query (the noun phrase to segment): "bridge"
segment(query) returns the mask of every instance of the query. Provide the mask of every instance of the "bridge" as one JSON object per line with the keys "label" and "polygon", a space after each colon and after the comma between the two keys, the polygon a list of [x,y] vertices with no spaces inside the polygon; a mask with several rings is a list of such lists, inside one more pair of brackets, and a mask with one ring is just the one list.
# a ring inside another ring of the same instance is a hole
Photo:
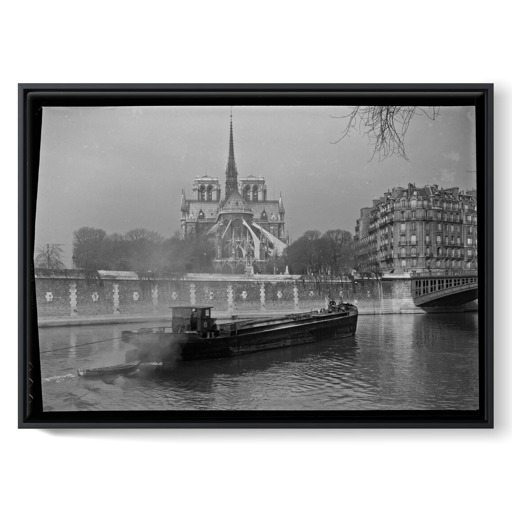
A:
{"label": "bridge", "polygon": [[425,307],[430,307],[460,305],[474,300],[478,298],[478,277],[476,273],[468,274],[436,275],[430,274],[417,274],[411,277],[411,291],[415,306]]}

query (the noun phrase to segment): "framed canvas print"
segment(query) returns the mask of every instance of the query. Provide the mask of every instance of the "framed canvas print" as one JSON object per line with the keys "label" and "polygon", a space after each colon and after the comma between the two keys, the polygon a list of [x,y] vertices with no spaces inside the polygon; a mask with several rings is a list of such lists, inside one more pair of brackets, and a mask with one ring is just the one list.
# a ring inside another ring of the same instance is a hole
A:
{"label": "framed canvas print", "polygon": [[25,428],[120,427],[493,427],[492,321],[492,253],[493,91],[492,84],[246,85],[23,84],[19,86],[19,426]]}

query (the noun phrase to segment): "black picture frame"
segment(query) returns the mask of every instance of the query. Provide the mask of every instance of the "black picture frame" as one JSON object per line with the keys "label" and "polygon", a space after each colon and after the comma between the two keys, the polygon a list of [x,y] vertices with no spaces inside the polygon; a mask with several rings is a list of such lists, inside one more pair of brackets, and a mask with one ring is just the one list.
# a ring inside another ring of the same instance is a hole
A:
{"label": "black picture frame", "polygon": [[[493,110],[493,84],[138,84],[19,84],[19,91],[19,280],[19,339],[18,428],[493,428]],[[321,105],[325,104],[366,105],[474,105],[476,112],[477,166],[477,191],[479,210],[479,229],[478,246],[480,279],[478,288],[479,354],[479,407],[477,411],[208,411],[113,411],[91,412],[43,412],[33,257],[42,109],[46,106],[111,106],[176,105],[180,104],[195,105]]]}

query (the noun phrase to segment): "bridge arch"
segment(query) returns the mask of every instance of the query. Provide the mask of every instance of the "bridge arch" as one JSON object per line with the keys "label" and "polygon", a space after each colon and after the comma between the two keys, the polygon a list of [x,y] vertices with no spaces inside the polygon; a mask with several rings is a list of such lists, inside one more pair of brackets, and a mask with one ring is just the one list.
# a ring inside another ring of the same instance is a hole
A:
{"label": "bridge arch", "polygon": [[449,276],[427,274],[414,277],[411,282],[411,291],[415,305],[420,306],[459,305],[475,300],[478,296],[478,277],[476,274],[468,275],[447,275]]}

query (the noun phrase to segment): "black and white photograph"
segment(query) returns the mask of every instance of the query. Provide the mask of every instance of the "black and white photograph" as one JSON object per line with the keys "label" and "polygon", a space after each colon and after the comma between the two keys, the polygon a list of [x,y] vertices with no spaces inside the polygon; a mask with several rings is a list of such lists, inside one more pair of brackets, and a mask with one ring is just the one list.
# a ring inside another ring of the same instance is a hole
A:
{"label": "black and white photograph", "polygon": [[372,105],[332,104],[229,104],[74,106],[42,107],[33,262],[43,412],[150,411],[478,411],[481,406],[479,323],[478,195],[477,120],[475,105]]}
{"label": "black and white photograph", "polygon": [[509,461],[512,450],[512,351],[509,305],[512,286],[509,196],[512,189],[510,18],[505,2],[349,2],[235,1],[63,2],[5,2],[2,75],[3,221],[1,310],[3,314],[2,426],[5,508],[23,512],[101,511],[256,512],[404,512],[501,511],[509,501]]}

